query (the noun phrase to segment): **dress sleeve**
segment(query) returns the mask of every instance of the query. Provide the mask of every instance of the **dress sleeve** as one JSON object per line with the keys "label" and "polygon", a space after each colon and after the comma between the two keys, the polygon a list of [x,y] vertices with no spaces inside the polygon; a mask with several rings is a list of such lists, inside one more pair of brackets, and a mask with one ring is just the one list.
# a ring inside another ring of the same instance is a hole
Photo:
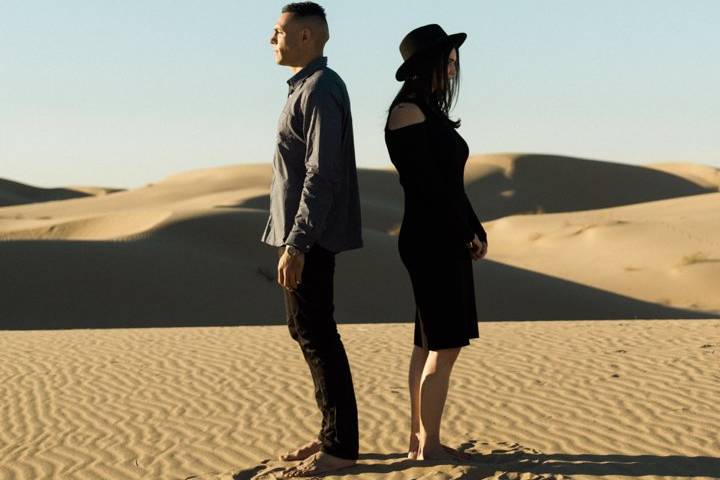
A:
{"label": "dress sleeve", "polygon": [[472,206],[466,194],[463,192],[466,214],[474,232],[476,233],[480,241],[487,243],[487,235]]}
{"label": "dress sleeve", "polygon": [[472,241],[475,234],[467,214],[464,191],[459,192],[452,177],[452,166],[443,158],[437,158],[433,153],[431,142],[432,133],[427,121],[394,130],[388,133],[395,137],[388,145],[391,158],[402,165],[401,179],[406,190],[411,189],[427,201],[429,208],[427,229],[435,229],[439,228],[448,230],[451,236],[464,245]]}

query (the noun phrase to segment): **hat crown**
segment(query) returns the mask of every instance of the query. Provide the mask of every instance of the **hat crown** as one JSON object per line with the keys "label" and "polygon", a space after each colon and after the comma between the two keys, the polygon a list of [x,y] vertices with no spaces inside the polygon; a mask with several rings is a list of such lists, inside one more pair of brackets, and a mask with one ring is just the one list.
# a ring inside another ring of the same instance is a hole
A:
{"label": "hat crown", "polygon": [[428,54],[435,52],[439,52],[439,48],[451,46],[457,48],[463,44],[467,36],[467,33],[456,33],[449,36],[438,24],[429,24],[415,29],[406,35],[401,42],[399,49],[403,59],[403,63],[398,69],[395,76],[398,81],[405,81],[411,73],[421,67],[421,61],[428,58]]}
{"label": "hat crown", "polygon": [[405,36],[401,42],[399,49],[404,61],[417,53],[432,47],[443,41],[448,39],[448,36],[441,26],[436,24],[430,24],[414,29]]}

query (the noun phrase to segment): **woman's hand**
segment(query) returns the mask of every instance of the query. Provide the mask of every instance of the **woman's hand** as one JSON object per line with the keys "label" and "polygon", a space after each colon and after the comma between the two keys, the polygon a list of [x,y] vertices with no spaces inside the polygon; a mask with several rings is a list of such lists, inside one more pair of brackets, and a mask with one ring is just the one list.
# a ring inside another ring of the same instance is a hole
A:
{"label": "woman's hand", "polygon": [[479,260],[485,257],[487,253],[488,247],[487,242],[481,242],[476,234],[472,241],[468,244],[468,248],[470,252],[473,261]]}

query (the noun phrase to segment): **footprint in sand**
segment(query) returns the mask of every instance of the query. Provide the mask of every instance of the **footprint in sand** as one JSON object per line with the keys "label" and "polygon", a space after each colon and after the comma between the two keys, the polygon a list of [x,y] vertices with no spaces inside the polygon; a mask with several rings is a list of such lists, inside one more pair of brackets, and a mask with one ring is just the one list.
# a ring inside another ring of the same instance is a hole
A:
{"label": "footprint in sand", "polygon": [[269,458],[260,462],[257,466],[250,468],[231,472],[219,473],[215,472],[201,475],[187,477],[183,480],[269,480],[277,478],[272,474],[277,473],[283,470],[283,467],[271,467]]}
{"label": "footprint in sand", "polygon": [[[458,480],[480,478],[477,474],[482,474],[482,478],[491,478],[497,480],[563,480],[571,477],[558,474],[542,474],[527,471],[542,464],[542,452],[532,448],[525,447],[517,443],[509,442],[480,442],[476,440],[471,440],[461,445],[460,449],[471,456],[471,465],[461,467],[455,470],[463,475],[451,477]],[[483,472],[489,468],[490,466],[491,472]]]}
{"label": "footprint in sand", "polygon": [[527,472],[522,473],[512,472],[504,472],[496,474],[493,478],[493,480],[561,480],[565,478],[569,478],[562,475],[538,474],[531,473]]}

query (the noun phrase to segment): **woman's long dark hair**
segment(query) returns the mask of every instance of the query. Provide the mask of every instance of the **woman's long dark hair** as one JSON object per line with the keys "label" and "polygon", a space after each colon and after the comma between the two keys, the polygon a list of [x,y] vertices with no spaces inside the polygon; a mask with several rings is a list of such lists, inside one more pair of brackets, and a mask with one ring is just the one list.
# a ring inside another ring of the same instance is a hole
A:
{"label": "woman's long dark hair", "polygon": [[[457,59],[455,64],[456,74],[453,78],[448,78],[447,74],[449,62],[449,56],[454,46],[450,45],[424,53],[415,63],[409,76],[405,81],[388,109],[388,115],[396,105],[409,99],[416,98],[429,107],[431,111],[445,120],[455,128],[460,126],[460,120],[451,120],[449,116],[451,110],[456,103],[459,92],[460,70],[460,56],[459,49],[456,49]],[[434,84],[438,87],[433,91]]]}

